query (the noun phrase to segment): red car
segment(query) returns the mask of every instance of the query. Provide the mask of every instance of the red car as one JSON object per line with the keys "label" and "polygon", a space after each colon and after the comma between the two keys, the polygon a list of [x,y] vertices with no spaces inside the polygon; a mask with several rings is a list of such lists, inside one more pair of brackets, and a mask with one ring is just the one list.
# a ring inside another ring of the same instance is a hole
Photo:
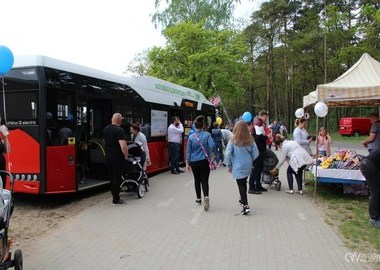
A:
{"label": "red car", "polygon": [[371,126],[371,123],[369,118],[357,118],[350,117],[346,118],[342,118],[340,119],[339,132],[342,136],[354,136],[369,135],[370,130]]}

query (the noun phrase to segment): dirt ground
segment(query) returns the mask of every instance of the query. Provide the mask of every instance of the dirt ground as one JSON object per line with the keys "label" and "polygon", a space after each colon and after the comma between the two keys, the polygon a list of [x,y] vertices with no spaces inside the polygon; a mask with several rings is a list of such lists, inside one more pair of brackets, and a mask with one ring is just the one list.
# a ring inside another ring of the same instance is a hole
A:
{"label": "dirt ground", "polygon": [[103,190],[71,195],[38,196],[32,195],[16,194],[14,195],[15,203],[14,211],[10,220],[9,233],[9,237],[13,242],[13,248],[27,245],[37,238],[49,231],[58,228],[67,220],[73,217],[82,211],[89,207],[107,199],[111,200],[111,193],[103,188]]}

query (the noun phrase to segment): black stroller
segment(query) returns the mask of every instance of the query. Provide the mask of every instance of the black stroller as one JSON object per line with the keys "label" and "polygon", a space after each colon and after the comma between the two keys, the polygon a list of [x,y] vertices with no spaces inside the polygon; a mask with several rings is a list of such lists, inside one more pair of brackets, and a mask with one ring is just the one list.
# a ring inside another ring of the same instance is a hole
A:
{"label": "black stroller", "polygon": [[279,161],[276,154],[271,150],[270,149],[266,149],[263,154],[263,171],[261,175],[261,179],[262,183],[269,185],[271,187],[273,187],[279,191],[281,190],[281,181],[280,181],[278,176],[273,176],[270,172],[271,169],[275,168],[275,167]]}
{"label": "black stroller", "polygon": [[0,242],[0,270],[9,268],[13,267],[17,270],[23,270],[23,261],[21,249],[17,249],[14,254],[14,258],[12,261],[12,255],[10,251],[10,245],[11,243],[8,238],[8,233],[10,218],[13,211],[14,206],[13,201],[13,191],[14,179],[12,174],[6,171],[0,170],[0,173],[7,175],[10,179],[10,190],[2,189],[2,181],[0,181]]}
{"label": "black stroller", "polygon": [[122,182],[120,188],[122,192],[136,192],[139,199],[144,196],[145,191],[148,191],[149,184],[149,180],[147,175],[143,167],[146,158],[145,153],[140,145],[134,142],[127,142],[128,150],[128,158],[126,161],[125,172],[122,177]]}

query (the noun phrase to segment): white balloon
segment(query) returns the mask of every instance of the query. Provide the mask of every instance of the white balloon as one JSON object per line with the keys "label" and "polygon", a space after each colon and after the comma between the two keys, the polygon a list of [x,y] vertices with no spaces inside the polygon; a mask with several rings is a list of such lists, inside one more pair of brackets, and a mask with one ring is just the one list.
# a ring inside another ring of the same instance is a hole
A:
{"label": "white balloon", "polygon": [[314,108],[314,110],[315,114],[319,117],[324,117],[326,116],[328,112],[328,108],[326,104],[323,102],[317,102]]}
{"label": "white balloon", "polygon": [[295,112],[296,119],[297,118],[302,118],[304,115],[304,109],[302,108],[298,108]]}

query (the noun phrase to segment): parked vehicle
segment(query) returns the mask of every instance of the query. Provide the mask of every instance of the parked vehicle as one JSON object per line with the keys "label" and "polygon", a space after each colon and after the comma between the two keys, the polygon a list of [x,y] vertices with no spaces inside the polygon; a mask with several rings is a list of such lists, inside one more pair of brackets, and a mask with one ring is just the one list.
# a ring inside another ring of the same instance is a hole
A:
{"label": "parked vehicle", "polygon": [[363,135],[369,135],[370,130],[371,126],[371,123],[369,118],[359,118],[350,117],[346,118],[342,118],[340,119],[339,132],[342,136],[355,136],[355,137]]}
{"label": "parked vehicle", "polygon": [[[16,56],[14,66],[3,78],[3,93],[0,97],[0,104],[7,109],[5,123],[9,130],[9,142],[12,147],[12,153],[7,155],[15,180],[14,193],[41,194],[74,193],[102,186],[107,187],[110,183],[105,158],[104,142],[102,132],[103,128],[108,124],[114,112],[121,112],[125,117],[121,125],[129,138],[129,124],[139,122],[148,142],[151,164],[147,169],[147,173],[157,173],[169,169],[167,130],[171,117],[178,115],[186,128],[191,128],[192,120],[199,115],[204,115],[209,125],[215,121],[215,107],[203,94],[195,90],[149,76],[119,76],[51,58],[43,56]],[[62,136],[61,129],[68,130],[68,139]],[[183,153],[186,148],[187,139],[185,138],[181,147]],[[184,160],[185,155],[181,155],[180,162]]]}

